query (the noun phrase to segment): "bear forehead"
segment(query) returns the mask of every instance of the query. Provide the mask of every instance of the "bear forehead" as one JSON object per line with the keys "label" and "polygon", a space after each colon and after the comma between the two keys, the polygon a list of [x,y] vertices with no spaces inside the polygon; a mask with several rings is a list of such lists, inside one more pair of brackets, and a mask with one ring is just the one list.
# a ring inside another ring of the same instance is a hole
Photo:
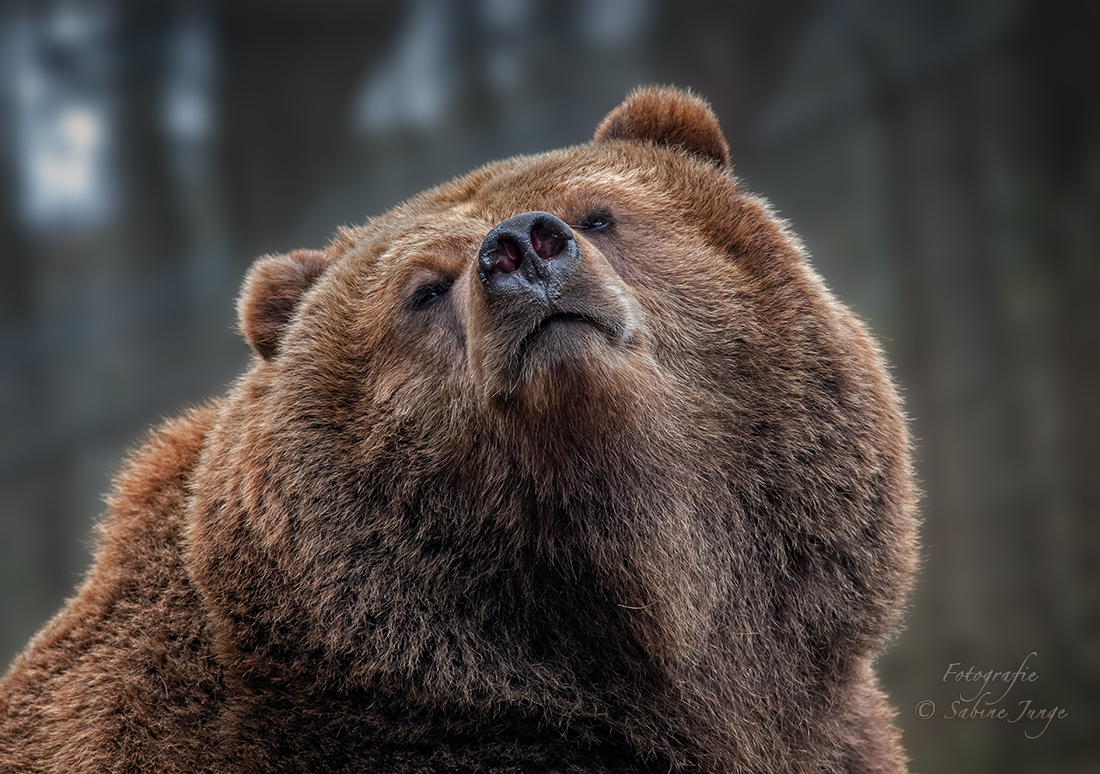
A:
{"label": "bear forehead", "polygon": [[[666,220],[676,211],[674,198],[692,194],[675,185],[689,176],[680,169],[686,164],[694,168],[690,174],[721,174],[691,159],[665,149],[633,145],[627,148],[611,145],[583,146],[532,156],[521,156],[494,163],[424,192],[379,217],[368,221],[349,235],[353,245],[348,252],[382,268],[398,265],[436,267],[469,258],[470,245],[476,246],[496,224],[515,215],[536,210],[547,211],[572,225],[591,211],[606,210],[613,215],[648,219],[651,223]],[[457,263],[446,268],[460,272],[465,264]]]}

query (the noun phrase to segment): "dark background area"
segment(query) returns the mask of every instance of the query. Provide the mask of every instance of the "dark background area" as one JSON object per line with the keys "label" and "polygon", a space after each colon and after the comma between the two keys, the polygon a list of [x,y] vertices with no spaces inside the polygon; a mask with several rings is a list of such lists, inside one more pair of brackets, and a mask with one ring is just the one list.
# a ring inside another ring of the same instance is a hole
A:
{"label": "dark background area", "polygon": [[[711,101],[727,133],[739,177],[791,220],[832,289],[870,324],[888,351],[912,416],[922,488],[924,564],[905,630],[879,663],[917,772],[1096,772],[1100,763],[1100,421],[1100,98],[1098,4],[1086,2],[782,0],[776,2],[471,0],[154,3],[94,1],[0,4],[0,624],[0,668],[63,602],[88,565],[91,531],[114,472],[151,423],[222,391],[246,363],[247,349],[235,332],[234,298],[249,261],[264,253],[323,244],[339,224],[362,221],[426,187],[496,158],[586,141],[602,116],[639,83],[690,86]],[[1015,670],[1027,655],[1035,680],[1014,686],[997,708],[1066,709],[1053,722],[950,718],[951,702],[977,693],[981,684],[943,682],[946,669]]]}

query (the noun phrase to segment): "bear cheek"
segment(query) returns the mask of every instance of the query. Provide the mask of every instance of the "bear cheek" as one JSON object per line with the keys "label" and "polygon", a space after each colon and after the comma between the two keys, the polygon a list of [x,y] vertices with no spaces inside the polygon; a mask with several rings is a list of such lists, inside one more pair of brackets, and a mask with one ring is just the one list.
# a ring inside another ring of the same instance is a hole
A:
{"label": "bear cheek", "polygon": [[483,295],[472,288],[465,301],[465,315],[467,331],[466,346],[466,357],[477,393],[483,399],[509,391],[509,385],[517,376],[507,368],[509,350],[506,341],[498,332],[499,321],[489,308]]}

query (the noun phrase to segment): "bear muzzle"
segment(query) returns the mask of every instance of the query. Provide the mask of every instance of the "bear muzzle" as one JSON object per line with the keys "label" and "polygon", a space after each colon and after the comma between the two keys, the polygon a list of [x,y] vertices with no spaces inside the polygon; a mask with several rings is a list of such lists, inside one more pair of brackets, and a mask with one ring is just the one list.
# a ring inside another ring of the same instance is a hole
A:
{"label": "bear muzzle", "polygon": [[531,359],[555,369],[583,362],[582,352],[623,350],[633,346],[639,318],[637,307],[627,287],[595,245],[579,242],[572,229],[558,217],[544,211],[531,211],[507,218],[489,231],[477,251],[475,317],[472,358],[475,368],[491,379],[504,378],[511,383]]}

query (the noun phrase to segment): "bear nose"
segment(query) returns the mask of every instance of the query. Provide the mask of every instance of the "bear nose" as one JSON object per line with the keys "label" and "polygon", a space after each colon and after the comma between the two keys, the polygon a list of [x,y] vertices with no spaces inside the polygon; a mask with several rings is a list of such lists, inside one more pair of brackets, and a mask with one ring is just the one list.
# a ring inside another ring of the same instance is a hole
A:
{"label": "bear nose", "polygon": [[573,270],[579,256],[577,244],[568,225],[555,216],[545,212],[534,211],[508,218],[492,229],[484,239],[478,253],[478,272],[481,283],[488,290],[523,293],[538,289],[544,294],[563,273]]}

